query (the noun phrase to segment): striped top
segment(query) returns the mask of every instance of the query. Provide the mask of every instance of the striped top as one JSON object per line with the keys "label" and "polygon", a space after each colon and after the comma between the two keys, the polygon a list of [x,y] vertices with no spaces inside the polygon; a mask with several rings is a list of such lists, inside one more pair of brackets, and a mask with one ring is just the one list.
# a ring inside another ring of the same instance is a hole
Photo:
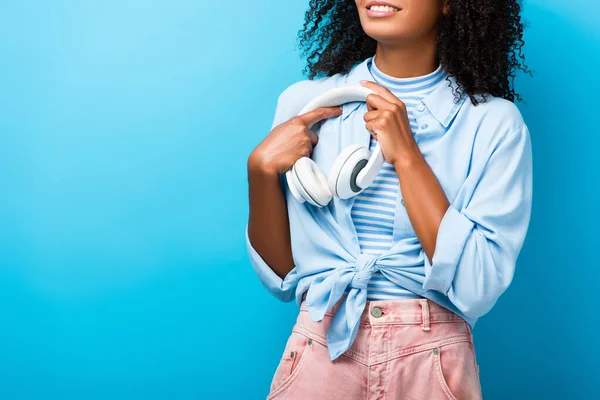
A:
{"label": "striped top", "polygon": [[[356,196],[352,207],[351,214],[358,236],[361,252],[379,255],[390,248],[393,243],[393,234],[396,202],[400,200],[399,180],[393,165],[385,162],[381,170],[371,185]],[[439,66],[434,72],[423,76],[407,78],[396,78],[388,75],[379,70],[376,65],[376,56],[368,65],[375,82],[387,88],[405,103],[410,124],[413,135],[417,130],[417,123],[413,113],[415,107],[425,95],[429,93],[447,77],[448,73]],[[404,288],[393,284],[377,270],[367,285],[367,300],[382,300],[408,297],[413,298],[418,296]],[[373,150],[377,141],[371,136],[370,149]]]}

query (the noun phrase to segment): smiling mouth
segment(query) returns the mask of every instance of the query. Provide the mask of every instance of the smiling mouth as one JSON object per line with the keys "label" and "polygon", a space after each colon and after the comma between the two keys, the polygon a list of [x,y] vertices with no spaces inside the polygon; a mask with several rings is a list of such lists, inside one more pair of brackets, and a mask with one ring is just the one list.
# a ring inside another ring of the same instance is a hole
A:
{"label": "smiling mouth", "polygon": [[366,10],[368,10],[376,12],[383,12],[381,13],[389,12],[393,12],[400,11],[400,9],[392,6],[386,5],[373,5],[365,7],[368,9]]}

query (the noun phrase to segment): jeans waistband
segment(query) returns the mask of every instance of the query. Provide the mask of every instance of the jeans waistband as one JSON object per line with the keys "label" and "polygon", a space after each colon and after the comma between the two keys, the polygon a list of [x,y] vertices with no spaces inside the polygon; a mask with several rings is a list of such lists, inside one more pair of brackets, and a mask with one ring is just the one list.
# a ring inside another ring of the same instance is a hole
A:
{"label": "jeans waistband", "polygon": [[[428,330],[431,323],[452,322],[466,322],[462,317],[432,301],[424,298],[417,298],[415,299],[404,299],[382,300],[367,301],[364,309],[361,315],[361,324],[376,325],[422,325],[423,330]],[[326,312],[326,316],[334,316],[337,311],[348,294],[344,294],[340,300],[334,304],[332,308]],[[303,300],[300,307],[301,312],[309,312],[305,300]]]}

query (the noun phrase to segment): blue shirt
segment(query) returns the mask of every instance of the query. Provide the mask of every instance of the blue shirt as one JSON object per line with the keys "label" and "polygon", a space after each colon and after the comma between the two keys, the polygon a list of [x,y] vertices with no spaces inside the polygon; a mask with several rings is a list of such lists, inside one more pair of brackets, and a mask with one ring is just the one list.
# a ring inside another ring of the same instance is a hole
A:
{"label": "blue shirt", "polygon": [[[394,244],[393,239],[394,221],[396,204],[401,191],[399,178],[394,167],[386,161],[370,186],[357,195],[352,207],[351,214],[357,233],[358,241],[362,252],[379,255],[388,250]],[[444,83],[448,74],[440,64],[436,70],[426,75],[404,78],[397,78],[386,74],[378,68],[376,55],[366,63],[375,82],[388,89],[405,104],[408,118],[413,136],[418,129],[415,111],[416,106],[422,101],[423,97],[432,91],[439,85]],[[379,271],[375,271],[368,284],[367,291],[367,301],[396,299],[397,298],[420,298],[416,294],[390,281]],[[370,150],[373,150],[377,142],[372,135],[370,141]],[[409,220],[404,228],[410,225]]]}
{"label": "blue shirt", "polygon": [[[531,215],[532,191],[532,155],[530,134],[517,107],[510,101],[488,95],[487,102],[474,106],[465,94],[456,103],[452,88],[444,83],[423,98],[414,110],[418,126],[415,139],[426,161],[438,179],[450,203],[439,226],[434,255],[430,263],[413,229],[401,199],[396,204],[392,248],[378,256],[361,252],[350,213],[355,197],[344,200],[335,197],[326,207],[319,208],[306,203],[301,204],[293,198],[283,177],[281,182],[287,202],[294,267],[283,280],[277,276],[251,245],[246,224],[246,243],[251,264],[261,282],[275,297],[286,302],[295,299],[299,307],[306,291],[306,303],[311,319],[317,322],[346,293],[348,294],[333,318],[326,337],[331,361],[350,347],[357,333],[361,314],[366,304],[368,282],[375,271],[380,271],[389,280],[460,315],[473,327],[477,319],[488,312],[512,281],[517,259],[525,239]],[[314,124],[313,129],[319,136],[319,142],[313,149],[312,158],[325,172],[329,171],[335,158],[344,147],[357,142],[368,147],[371,135],[366,129],[363,115],[367,110],[365,102],[351,102],[343,105],[342,115]],[[296,115],[306,103],[327,89],[349,85],[360,85],[359,80],[374,80],[368,68],[371,56],[356,65],[347,73],[312,80],[304,79],[291,85],[279,95],[272,127],[276,126]]]}

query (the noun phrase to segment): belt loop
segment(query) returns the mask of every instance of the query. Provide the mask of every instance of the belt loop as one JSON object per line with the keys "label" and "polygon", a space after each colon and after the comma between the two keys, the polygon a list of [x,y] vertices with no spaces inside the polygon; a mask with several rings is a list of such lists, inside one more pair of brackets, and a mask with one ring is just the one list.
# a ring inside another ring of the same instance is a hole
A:
{"label": "belt loop", "polygon": [[430,315],[429,311],[428,300],[426,299],[419,299],[419,304],[421,305],[422,313],[422,330],[425,331],[430,331]]}

